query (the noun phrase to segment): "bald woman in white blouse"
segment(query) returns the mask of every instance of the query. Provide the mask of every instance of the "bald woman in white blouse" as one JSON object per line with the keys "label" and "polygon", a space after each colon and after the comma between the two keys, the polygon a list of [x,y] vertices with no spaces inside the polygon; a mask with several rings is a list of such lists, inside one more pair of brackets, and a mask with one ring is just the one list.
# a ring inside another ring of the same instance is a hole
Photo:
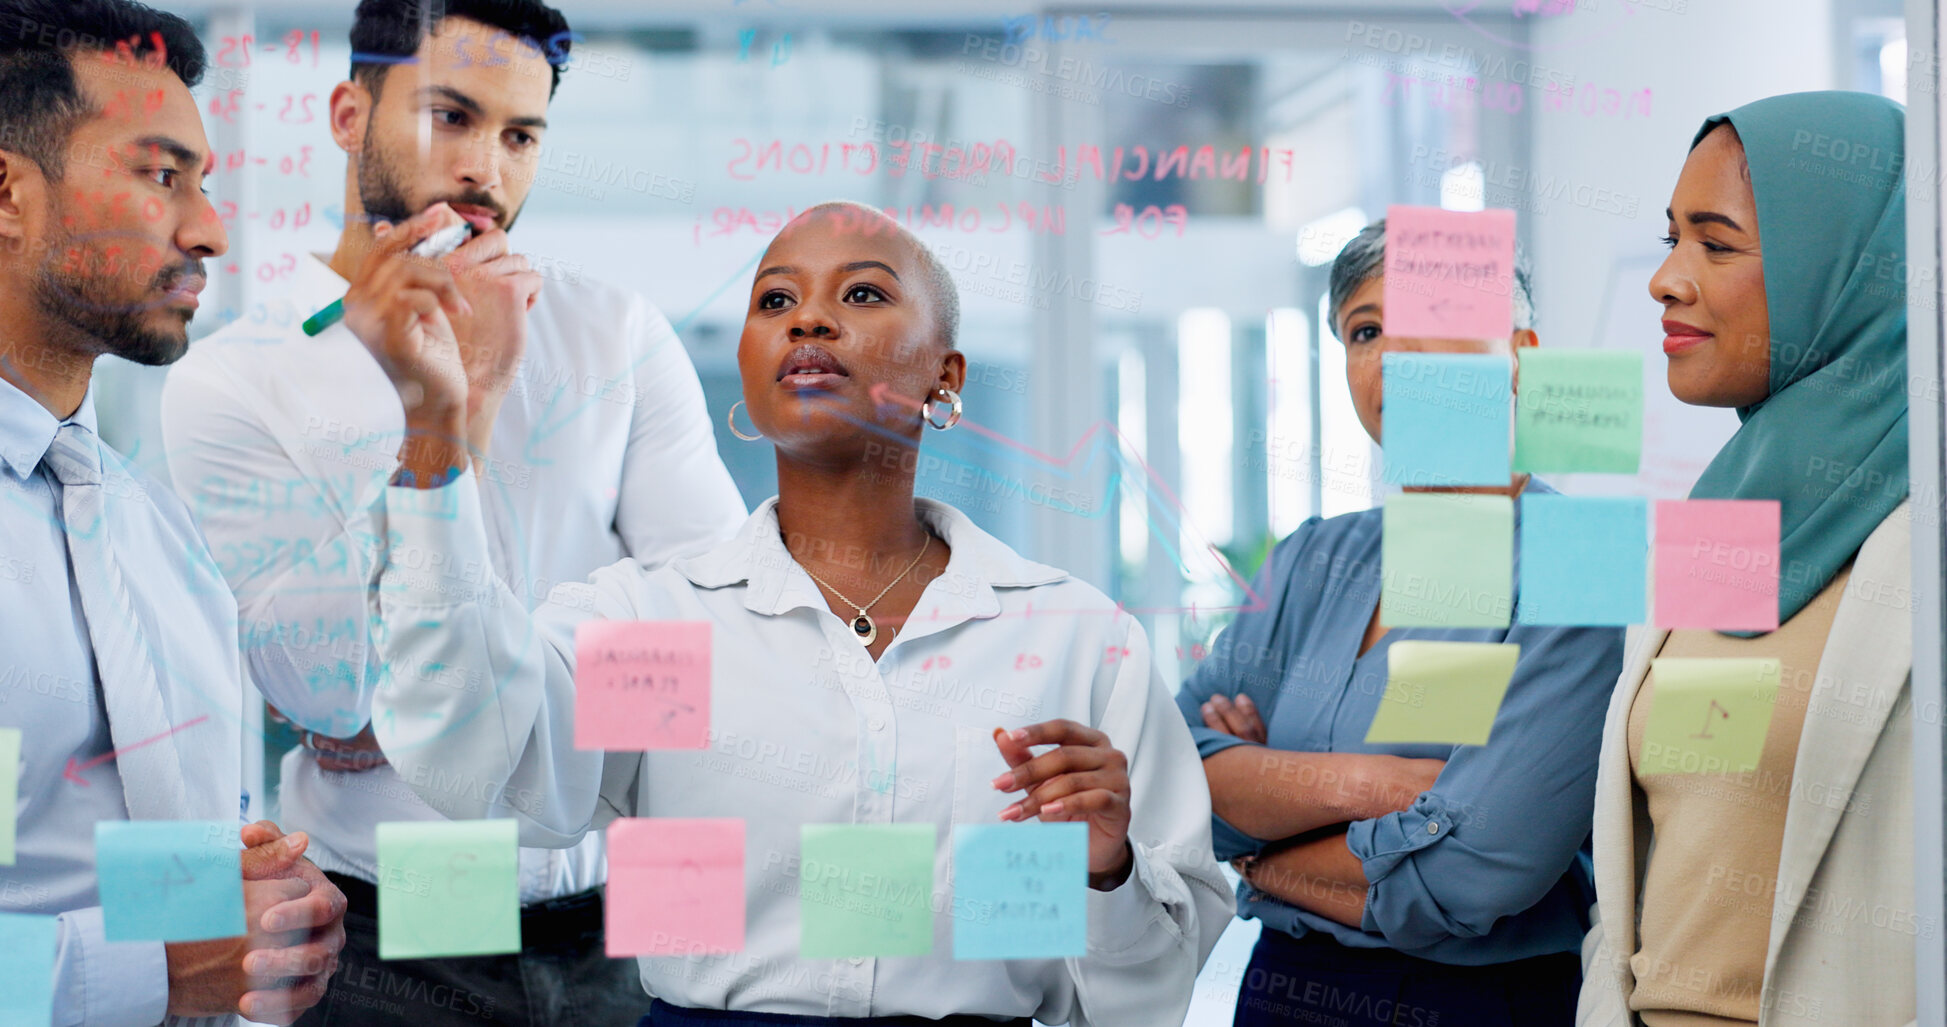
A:
{"label": "bald woman in white blouse", "polygon": [[[737,955],[639,959],[655,1027],[857,1024],[1180,1024],[1199,968],[1232,914],[1232,901],[1211,852],[1209,800],[1193,742],[1152,665],[1144,632],[1101,593],[1059,569],[1024,559],[948,505],[914,497],[914,455],[924,428],[956,422],[966,360],[953,347],[958,305],[951,280],[915,237],[870,208],[830,203],[802,214],[774,239],[754,280],[739,356],[749,423],[776,446],[779,489],[727,544],[650,568],[626,559],[555,593],[534,613],[474,569],[491,565],[463,439],[488,437],[465,419],[496,404],[468,401],[465,366],[445,318],[461,302],[441,268],[395,255],[434,228],[432,220],[406,222],[382,241],[389,267],[346,299],[347,318],[399,387],[409,426],[388,527],[418,573],[396,556],[380,581],[385,662],[392,667],[455,666],[499,684],[474,693],[402,673],[377,692],[374,720],[385,754],[428,803],[453,818],[519,817],[523,845],[566,846],[617,817],[742,817],[747,830],[746,949]],[[952,826],[1035,819],[1088,824],[1088,955],[1076,959],[953,960],[951,916],[936,916],[931,956],[801,960],[797,857],[803,824],[920,824],[936,826],[935,910],[951,879]],[[709,622],[712,644],[711,752],[603,753],[573,747],[575,628],[597,619]]]}

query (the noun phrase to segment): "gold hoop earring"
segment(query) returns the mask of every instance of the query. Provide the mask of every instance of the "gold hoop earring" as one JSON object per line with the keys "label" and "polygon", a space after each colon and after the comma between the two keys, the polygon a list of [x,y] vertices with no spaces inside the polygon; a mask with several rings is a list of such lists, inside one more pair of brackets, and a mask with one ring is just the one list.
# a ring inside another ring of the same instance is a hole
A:
{"label": "gold hoop earring", "polygon": [[735,424],[735,411],[738,407],[745,406],[745,401],[740,399],[728,411],[726,420],[730,431],[739,439],[746,442],[754,442],[765,438],[761,433],[746,435]]}
{"label": "gold hoop earring", "polygon": [[934,421],[934,400],[930,396],[923,406],[922,413],[925,420],[932,428],[942,431],[949,430],[959,423],[962,417],[963,405],[961,397],[956,391],[942,387],[937,390],[943,400],[950,404],[950,412],[944,424]]}

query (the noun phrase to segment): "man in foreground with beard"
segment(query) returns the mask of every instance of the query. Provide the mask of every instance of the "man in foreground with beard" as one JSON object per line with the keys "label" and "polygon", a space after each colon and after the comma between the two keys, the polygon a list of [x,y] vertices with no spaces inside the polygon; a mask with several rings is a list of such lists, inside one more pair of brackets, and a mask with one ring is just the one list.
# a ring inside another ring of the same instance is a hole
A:
{"label": "man in foreground with beard", "polygon": [[[334,254],[302,257],[292,283],[269,298],[265,319],[245,318],[206,339],[168,378],[161,403],[165,445],[175,487],[189,502],[239,603],[246,664],[263,695],[304,733],[282,764],[282,816],[312,834],[315,858],[350,899],[343,972],[304,1022],[373,1025],[633,1023],[648,1004],[632,961],[604,957],[601,839],[566,850],[520,850],[521,950],[503,954],[381,961],[377,912],[380,877],[375,827],[381,823],[442,819],[383,758],[369,725],[372,694],[385,675],[418,675],[459,690],[492,690],[497,684],[438,667],[382,666],[372,638],[379,572],[387,562],[420,567],[427,554],[388,550],[384,491],[399,469],[406,422],[397,391],[348,325],[334,321],[311,335],[299,326],[356,287],[379,288],[400,263],[371,259],[374,241],[408,218],[444,204],[437,216],[469,223],[474,236],[444,260],[411,261],[410,274],[437,278],[471,313],[455,322],[471,398],[466,444],[492,525],[492,566],[473,569],[483,586],[497,576],[532,608],[553,588],[627,556],[654,562],[731,535],[746,510],[719,458],[697,375],[667,319],[637,295],[589,282],[544,280],[509,245],[509,234],[533,183],[551,100],[573,37],[560,13],[535,0],[363,0],[352,29],[353,74],[330,94],[332,139],[348,154],[344,229]],[[480,794],[496,784],[459,778],[433,784]],[[507,795],[517,806],[542,796]]]}
{"label": "man in foreground with beard", "polygon": [[[46,988],[7,988],[5,1011],[44,1023],[131,1027],[235,1016],[287,1025],[323,994],[341,945],[344,898],[302,855],[308,841],[266,821],[240,826],[243,679],[238,661],[236,607],[182,503],[98,438],[92,365],[104,353],[155,367],[183,356],[209,259],[227,251],[227,235],[200,187],[213,162],[191,89],[205,70],[204,49],[182,19],[122,0],[0,0],[0,334],[0,781],[7,794],[0,909],[8,918],[8,960],[54,968]],[[155,865],[112,867],[105,839],[147,835],[166,821],[203,821],[181,827],[202,844],[172,852],[182,874],[148,875]],[[242,890],[243,915],[194,925],[164,911],[169,888],[197,882]],[[208,940],[207,931],[229,927],[236,936]]]}

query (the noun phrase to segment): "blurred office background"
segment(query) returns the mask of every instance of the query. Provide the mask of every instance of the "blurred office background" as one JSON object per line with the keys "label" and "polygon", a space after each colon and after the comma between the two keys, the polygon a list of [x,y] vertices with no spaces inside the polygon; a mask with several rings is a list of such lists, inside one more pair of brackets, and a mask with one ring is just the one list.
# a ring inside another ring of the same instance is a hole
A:
{"label": "blurred office background", "polygon": [[[1379,469],[1344,390],[1342,349],[1322,319],[1327,267],[1343,240],[1392,204],[1513,207],[1533,266],[1542,345],[1641,350],[1652,399],[1641,475],[1560,482],[1568,491],[1680,496],[1735,423],[1729,411],[1697,412],[1666,400],[1657,310],[1644,287],[1662,253],[1663,209],[1692,134],[1703,117],[1768,94],[1843,86],[1904,98],[1909,75],[1930,80],[1935,69],[1909,58],[1896,0],[1404,0],[1392,3],[1123,1],[1106,10],[987,0],[565,0],[579,41],[551,112],[546,156],[514,241],[555,275],[593,277],[641,291],[676,323],[708,393],[723,455],[751,505],[772,494],[774,475],[766,444],[737,442],[721,424],[740,391],[734,358],[755,259],[787,213],[835,197],[896,209],[947,262],[962,287],[966,425],[928,436],[920,492],[952,502],[1028,556],[1067,567],[1140,613],[1173,686],[1237,606],[1269,546],[1306,519],[1370,506]],[[325,98],[346,72],[351,2],[172,3],[202,27],[213,62],[201,99],[221,168],[211,188],[230,219],[232,242],[194,331],[255,317],[303,252],[329,250],[342,217],[344,162],[325,129]],[[101,415],[112,441],[162,473],[154,406],[162,371],[103,363]],[[1235,925],[1205,971],[1191,1024],[1226,1024],[1256,925]],[[1016,173],[939,174],[945,151],[992,155],[1003,144],[1015,153]],[[1152,166],[1140,182],[1080,163],[1089,146],[1134,174],[1139,145]],[[913,142],[935,144],[928,166],[891,173],[888,152]],[[1182,146],[1191,160],[1157,179],[1154,161]],[[869,142],[879,163],[861,174]]]}

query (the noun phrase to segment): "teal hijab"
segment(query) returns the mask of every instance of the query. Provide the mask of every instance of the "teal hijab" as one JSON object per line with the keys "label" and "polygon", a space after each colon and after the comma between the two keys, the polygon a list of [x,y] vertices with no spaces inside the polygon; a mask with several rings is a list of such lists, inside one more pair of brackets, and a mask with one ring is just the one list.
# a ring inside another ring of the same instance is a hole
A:
{"label": "teal hijab", "polygon": [[1772,499],[1781,502],[1780,623],[1793,616],[1822,590],[1908,492],[1908,416],[1906,354],[1904,107],[1871,93],[1827,91],[1774,96],[1707,119],[1693,141],[1693,147],[1722,122],[1732,124],[1746,152],[1756,205],[1771,334],[1769,397],[1737,411],[1742,426],[1704,471],[1690,495],[1699,499]]}

